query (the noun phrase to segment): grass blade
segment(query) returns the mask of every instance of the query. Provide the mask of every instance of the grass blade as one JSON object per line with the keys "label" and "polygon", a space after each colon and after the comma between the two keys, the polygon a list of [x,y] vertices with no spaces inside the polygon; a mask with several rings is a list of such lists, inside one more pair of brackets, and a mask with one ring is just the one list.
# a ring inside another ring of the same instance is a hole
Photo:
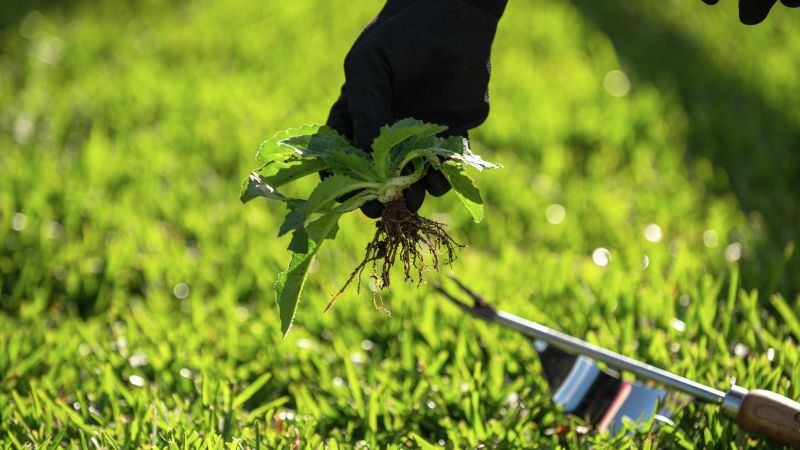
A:
{"label": "grass blade", "polygon": [[232,405],[234,409],[239,408],[266,384],[272,376],[272,374],[268,372],[263,374],[241,392],[234,397]]}

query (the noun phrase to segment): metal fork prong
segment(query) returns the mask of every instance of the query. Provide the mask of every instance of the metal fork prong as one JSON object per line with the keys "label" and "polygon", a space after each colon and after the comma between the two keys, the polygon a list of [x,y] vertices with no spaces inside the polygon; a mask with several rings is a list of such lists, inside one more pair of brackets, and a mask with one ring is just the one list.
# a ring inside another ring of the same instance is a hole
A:
{"label": "metal fork prong", "polygon": [[470,312],[474,315],[488,321],[493,321],[496,317],[496,311],[492,305],[484,298],[469,288],[452,274],[448,274],[448,278],[452,280],[462,292],[469,296],[473,302]]}
{"label": "metal fork prong", "polygon": [[470,313],[470,314],[477,315],[476,311],[469,305],[455,297],[447,291],[438,283],[430,283],[434,289],[442,295],[460,308]]}
{"label": "metal fork prong", "polygon": [[476,308],[485,308],[489,309],[494,310],[493,306],[482,296],[469,288],[457,278],[454,275],[450,274],[447,276],[465,293],[472,299]]}

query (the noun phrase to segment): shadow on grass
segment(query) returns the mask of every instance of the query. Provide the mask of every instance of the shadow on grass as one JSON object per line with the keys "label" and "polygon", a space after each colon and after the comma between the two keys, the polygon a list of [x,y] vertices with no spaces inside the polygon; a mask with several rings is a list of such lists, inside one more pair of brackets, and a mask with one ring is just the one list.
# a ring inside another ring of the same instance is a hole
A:
{"label": "shadow on grass", "polygon": [[4,0],[0,2],[0,34],[16,26],[31,12],[37,10],[41,12],[52,11],[64,11],[72,8],[81,2],[81,0]]}
{"label": "shadow on grass", "polygon": [[[699,157],[708,158],[716,168],[723,168],[730,182],[706,187],[712,195],[733,191],[744,211],[762,217],[763,232],[755,244],[755,257],[743,260],[742,267],[744,288],[757,288],[762,292],[779,291],[791,297],[800,293],[800,279],[791,275],[800,273],[800,257],[796,255],[786,262],[785,252],[790,241],[800,244],[800,157],[800,129],[785,117],[782,112],[767,104],[754,88],[751,81],[743,79],[741,74],[724,69],[713,63],[706,51],[672,24],[657,18],[638,2],[581,0],[572,1],[586,19],[610,38],[624,65],[638,77],[668,89],[675,89],[690,120],[687,139],[689,164]],[[742,34],[749,30],[742,26]]]}

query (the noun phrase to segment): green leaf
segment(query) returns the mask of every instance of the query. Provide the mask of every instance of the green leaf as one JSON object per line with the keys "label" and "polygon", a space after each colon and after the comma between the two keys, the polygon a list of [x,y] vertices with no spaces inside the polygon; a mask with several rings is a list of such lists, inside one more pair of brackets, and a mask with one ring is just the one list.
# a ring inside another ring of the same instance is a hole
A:
{"label": "green leaf", "polygon": [[321,125],[317,124],[309,124],[297,128],[293,128],[278,132],[269,139],[262,143],[256,155],[256,160],[261,162],[278,161],[283,161],[295,154],[294,149],[280,144],[289,138],[303,136],[313,135],[319,132]]}
{"label": "green leaf", "polygon": [[292,243],[305,241],[305,248],[299,248],[294,251],[287,269],[280,273],[275,284],[276,300],[279,306],[282,332],[285,337],[292,325],[309,268],[322,242],[326,239],[333,239],[338,231],[338,220],[341,214],[329,214],[321,217],[307,226],[298,228],[294,233]]}
{"label": "green leaf", "polygon": [[382,127],[378,136],[373,142],[371,146],[374,152],[389,150],[403,141],[411,137],[419,137],[432,136],[447,130],[446,126],[428,123],[413,119],[403,119],[391,125]]}
{"label": "green leaf", "polygon": [[441,164],[440,160],[456,162],[460,165],[465,164],[473,167],[480,171],[487,168],[499,168],[500,166],[483,160],[480,156],[473,154],[470,149],[468,140],[458,136],[450,137],[446,139],[429,136],[424,136],[407,140],[392,149],[390,166],[392,174],[396,176],[403,168],[418,158],[425,158],[434,168],[438,168]]}
{"label": "green leaf", "polygon": [[294,230],[301,226],[305,218],[305,208],[306,202],[303,201],[298,203],[294,208],[290,207],[290,211],[285,215],[284,222],[280,225],[278,236],[282,236],[290,231]]}
{"label": "green leaf", "polygon": [[305,214],[306,220],[317,211],[334,203],[336,198],[358,189],[372,186],[373,184],[341,175],[333,175],[322,181],[311,193],[305,208]]}
{"label": "green leaf", "polygon": [[455,157],[454,159],[459,160],[466,164],[471,166],[481,172],[484,169],[491,169],[502,168],[501,164],[492,163],[484,160],[478,155],[471,152],[468,148],[463,154]]}
{"label": "green leaf", "polygon": [[349,176],[360,180],[377,182],[382,180],[376,171],[369,156],[363,152],[346,152],[338,150],[332,152],[326,160],[330,171],[336,174]]}
{"label": "green leaf", "polygon": [[294,230],[289,246],[286,248],[293,253],[302,254],[308,252],[309,243],[309,239],[307,231],[305,227],[301,225]]}
{"label": "green leaf", "polygon": [[337,213],[344,213],[352,211],[358,208],[368,201],[370,200],[377,199],[378,195],[374,192],[368,191],[363,191],[346,200],[339,205],[332,208],[332,212]]}
{"label": "green leaf", "polygon": [[341,151],[347,153],[361,154],[366,157],[366,154],[361,150],[355,147],[344,137],[340,135],[334,130],[326,126],[321,126],[314,134],[306,134],[290,137],[279,142],[279,145],[287,147],[291,149],[296,153],[304,157],[328,158],[333,151]]}
{"label": "green leaf", "polygon": [[459,136],[451,136],[439,142],[439,147],[445,148],[459,154],[463,154],[466,152],[470,151],[470,147],[469,140],[463,137]]}
{"label": "green leaf", "polygon": [[421,159],[427,160],[432,165],[437,168],[440,164],[439,155],[434,148],[418,148],[410,151],[404,155],[403,159],[396,164],[397,170],[394,172],[395,176],[405,167]]}
{"label": "green leaf", "polygon": [[464,163],[473,167],[480,171],[484,169],[501,168],[501,165],[488,162],[482,159],[479,155],[472,153],[468,140],[458,136],[454,136],[441,141],[435,150],[439,155],[449,159],[455,160]]}
{"label": "green leaf", "polygon": [[306,176],[316,173],[326,168],[327,164],[323,161],[319,160],[310,159],[308,160],[300,160],[290,165],[282,164],[284,167],[274,170],[265,171],[262,169],[257,171],[261,177],[263,183],[276,188],[284,184],[295,181]]}
{"label": "green leaf", "polygon": [[448,180],[458,197],[472,216],[473,220],[477,223],[481,222],[483,215],[483,201],[479,191],[474,182],[470,177],[463,173],[461,169],[451,164],[443,164],[440,169]]}
{"label": "green leaf", "polygon": [[447,130],[446,126],[427,123],[418,120],[410,119],[403,119],[389,126],[385,126],[381,128],[379,136],[374,140],[371,146],[373,150],[372,157],[375,167],[377,173],[383,177],[388,177],[392,176],[390,164],[391,160],[391,149],[410,137],[419,137],[432,136]]}
{"label": "green leaf", "polygon": [[292,148],[294,152],[304,158],[316,158],[325,162],[326,168],[335,174],[344,175],[367,181],[376,181],[380,180],[372,165],[372,161],[369,155],[356,147],[329,127],[321,127],[316,134],[296,136],[283,141],[279,144]]}
{"label": "green leaf", "polygon": [[437,160],[438,155],[435,149],[442,139],[434,136],[422,136],[424,137],[411,138],[392,148],[389,167],[389,172],[396,177],[409,162],[418,157],[424,157]]}
{"label": "green leaf", "polygon": [[478,155],[473,153],[468,149],[464,154],[454,159],[459,159],[465,163],[480,171],[484,169],[493,169],[499,168],[503,167],[499,164],[492,163],[484,160]]}
{"label": "green leaf", "polygon": [[253,172],[243,181],[240,196],[241,203],[246,203],[255,198],[260,197],[287,202],[293,200],[279,193],[275,188],[263,182],[262,178],[255,172]]}

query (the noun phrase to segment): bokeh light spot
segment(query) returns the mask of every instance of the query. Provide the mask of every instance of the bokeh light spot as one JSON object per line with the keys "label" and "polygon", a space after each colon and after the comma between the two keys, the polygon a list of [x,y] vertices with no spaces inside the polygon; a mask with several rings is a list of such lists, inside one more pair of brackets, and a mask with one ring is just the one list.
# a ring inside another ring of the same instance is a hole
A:
{"label": "bokeh light spot", "polygon": [[349,358],[351,363],[360,365],[366,363],[367,359],[366,355],[365,354],[361,352],[357,351],[351,353]]}
{"label": "bokeh light spot", "polygon": [[703,241],[705,246],[709,248],[715,248],[718,244],[718,236],[716,231],[712,229],[708,229],[703,234]]}
{"label": "bokeh light spot", "polygon": [[646,226],[644,230],[644,234],[646,239],[651,242],[655,243],[660,242],[663,236],[661,228],[657,224],[651,223]]}
{"label": "bokeh light spot", "polygon": [[601,267],[605,267],[609,264],[611,255],[609,250],[605,248],[601,247],[594,250],[592,255],[592,259],[595,264]]}
{"label": "bokeh light spot", "polygon": [[735,242],[725,247],[725,257],[726,261],[731,262],[735,262],[740,260],[742,256],[742,246],[739,242]]}
{"label": "bokeh light spot", "polygon": [[14,124],[14,140],[21,144],[25,144],[29,142],[34,133],[35,129],[35,125],[33,121],[26,117],[22,116],[17,118]]}
{"label": "bokeh light spot", "polygon": [[684,332],[686,328],[686,323],[676,318],[672,318],[670,322],[671,325],[673,329],[677,330],[679,332]]}
{"label": "bokeh light spot", "polygon": [[564,221],[566,213],[565,209],[562,205],[558,204],[551,204],[546,210],[546,217],[548,222],[552,224],[560,224]]}
{"label": "bokeh light spot", "polygon": [[610,70],[605,76],[603,82],[604,87],[609,94],[616,97],[622,97],[628,94],[631,88],[631,84],[627,75],[623,72],[619,70]]}
{"label": "bokeh light spot", "polygon": [[182,282],[175,285],[173,291],[174,296],[179,299],[185,299],[189,295],[190,291],[189,286],[185,283]]}
{"label": "bokeh light spot", "polygon": [[27,217],[22,213],[17,212],[13,215],[11,223],[12,227],[15,231],[23,231],[27,226]]}

